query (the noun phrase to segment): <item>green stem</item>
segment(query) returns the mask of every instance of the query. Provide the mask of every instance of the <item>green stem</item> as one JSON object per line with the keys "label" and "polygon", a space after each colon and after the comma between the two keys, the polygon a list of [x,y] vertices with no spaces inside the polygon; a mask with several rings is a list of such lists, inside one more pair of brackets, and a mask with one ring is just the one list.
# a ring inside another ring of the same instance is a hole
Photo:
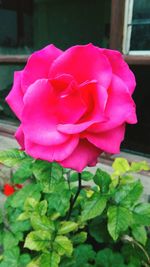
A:
{"label": "green stem", "polygon": [[76,193],[73,199],[71,196],[70,205],[70,206],[67,217],[67,220],[69,220],[73,209],[75,203],[78,197],[78,195],[79,195],[82,188],[82,184],[81,173],[78,173],[78,188]]}

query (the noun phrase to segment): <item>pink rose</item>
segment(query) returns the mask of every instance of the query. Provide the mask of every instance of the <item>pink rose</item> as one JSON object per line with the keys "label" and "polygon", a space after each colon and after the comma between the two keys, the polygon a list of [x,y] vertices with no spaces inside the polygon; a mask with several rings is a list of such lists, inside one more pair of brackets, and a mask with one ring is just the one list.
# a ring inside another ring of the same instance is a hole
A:
{"label": "pink rose", "polygon": [[120,144],[124,138],[125,128],[126,123],[133,124],[137,122],[134,102],[131,96],[135,87],[135,79],[133,74],[119,52],[106,49],[101,49],[91,44],[80,46],[74,46],[63,52],[51,44],[43,49],[32,54],[23,70],[15,72],[14,77],[14,85],[6,100],[21,122],[21,124],[16,133],[16,138],[21,146],[27,153],[33,157],[49,161],[55,161],[66,167],[74,169],[80,172],[86,166],[92,166],[96,164],[98,156],[104,151],[110,153],[118,153],[120,149]]}

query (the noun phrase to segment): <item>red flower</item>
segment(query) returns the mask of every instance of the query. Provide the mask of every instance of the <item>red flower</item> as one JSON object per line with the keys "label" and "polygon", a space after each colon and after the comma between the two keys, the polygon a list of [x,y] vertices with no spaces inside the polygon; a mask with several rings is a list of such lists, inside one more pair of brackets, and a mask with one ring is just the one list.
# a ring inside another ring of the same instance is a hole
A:
{"label": "red flower", "polygon": [[10,196],[11,195],[16,191],[19,189],[21,189],[23,186],[24,185],[18,184],[13,185],[13,186],[9,184],[5,184],[4,187],[4,193],[6,196]]}
{"label": "red flower", "polygon": [[4,187],[4,193],[7,197],[8,196],[12,195],[15,191],[13,187],[14,186],[12,186],[9,184],[5,184]]}

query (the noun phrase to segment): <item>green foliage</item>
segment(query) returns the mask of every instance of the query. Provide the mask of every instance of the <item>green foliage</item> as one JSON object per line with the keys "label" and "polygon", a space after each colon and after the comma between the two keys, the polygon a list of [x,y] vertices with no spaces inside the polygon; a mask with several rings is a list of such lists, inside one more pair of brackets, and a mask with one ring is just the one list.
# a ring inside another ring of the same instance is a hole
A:
{"label": "green foliage", "polygon": [[135,179],[136,172],[149,170],[149,165],[145,162],[137,162],[129,164],[126,159],[118,158],[114,161],[113,166],[114,171],[111,175],[99,168],[94,175],[87,171],[82,172],[81,178],[87,186],[78,185],[79,176],[76,172],[63,168],[57,164],[39,160],[35,160],[28,156],[22,151],[16,150],[0,151],[0,162],[12,168],[12,183],[24,183],[23,187],[7,198],[5,202],[4,209],[0,210],[0,255],[0,267],[81,267],[89,267],[93,266],[98,267],[144,267],[150,266],[150,239],[148,234],[150,223],[150,204],[140,200],[143,191],[143,187],[140,181]]}

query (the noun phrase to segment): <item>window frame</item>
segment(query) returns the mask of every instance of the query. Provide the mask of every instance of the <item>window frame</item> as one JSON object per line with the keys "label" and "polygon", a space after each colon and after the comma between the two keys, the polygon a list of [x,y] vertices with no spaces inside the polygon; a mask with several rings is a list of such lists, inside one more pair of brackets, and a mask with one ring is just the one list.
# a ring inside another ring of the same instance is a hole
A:
{"label": "window frame", "polygon": [[[129,38],[125,29],[125,24],[127,24],[127,14],[128,10],[127,9],[127,4],[128,6],[130,2],[132,4],[133,0],[112,0],[111,3],[111,20],[110,39],[110,47],[111,49],[115,49],[121,51],[122,53],[125,52],[124,41],[125,43],[125,38]],[[143,54],[137,53],[130,53],[128,54],[124,53],[124,58],[127,62],[128,64],[137,65],[150,65],[150,54],[146,53],[141,53]],[[131,6],[130,8],[130,15],[130,19],[132,18],[131,13]],[[128,33],[128,34],[132,34],[130,33]]]}

